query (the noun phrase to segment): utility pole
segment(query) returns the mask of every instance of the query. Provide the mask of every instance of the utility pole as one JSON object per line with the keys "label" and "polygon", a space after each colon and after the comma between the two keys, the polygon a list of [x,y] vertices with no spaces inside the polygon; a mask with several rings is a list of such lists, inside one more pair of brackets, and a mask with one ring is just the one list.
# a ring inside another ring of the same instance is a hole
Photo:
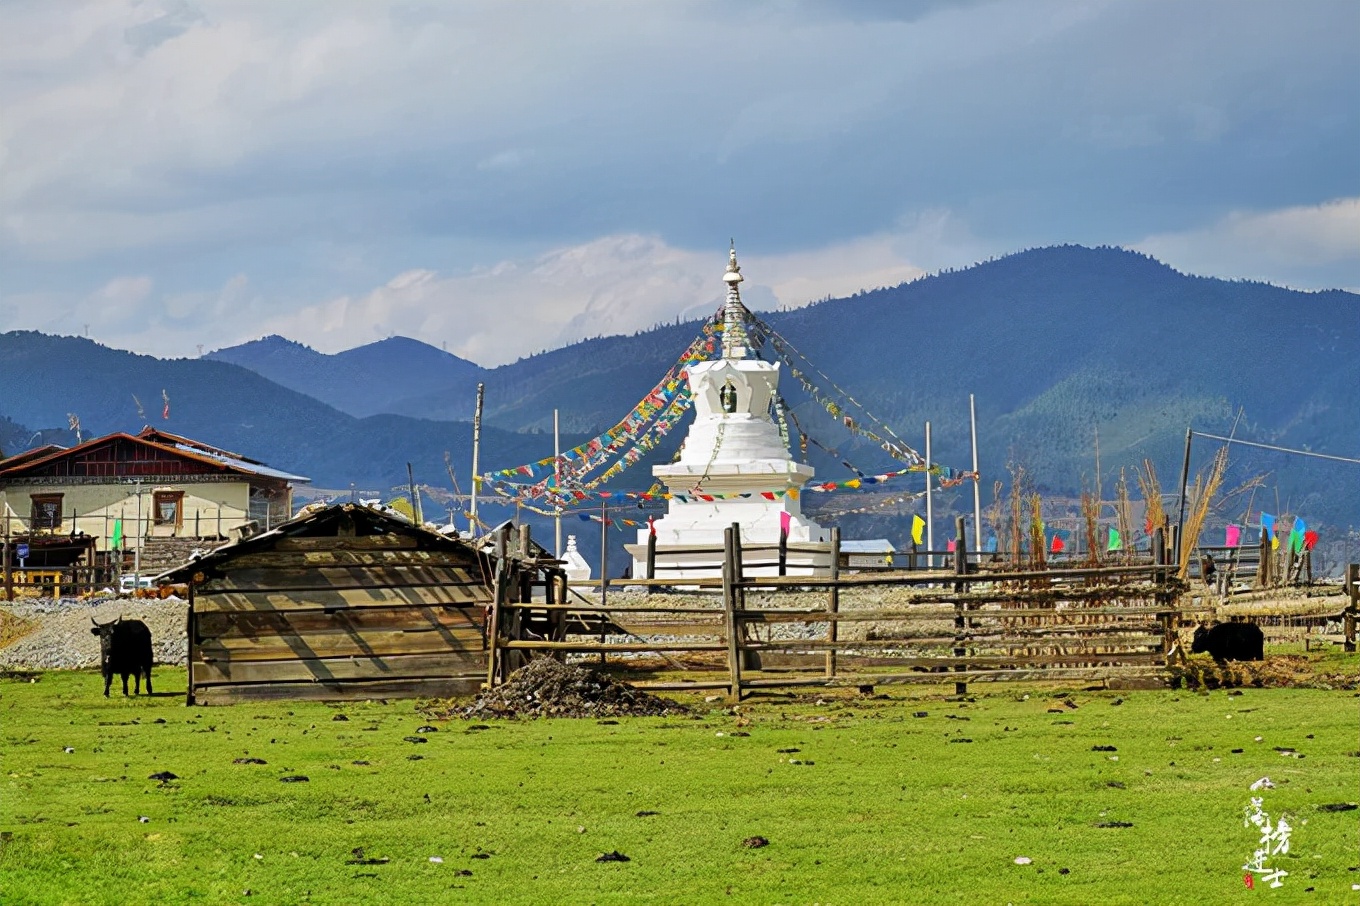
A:
{"label": "utility pole", "polygon": [[[559,412],[555,407],[553,415],[554,451],[554,469],[556,488],[560,500],[561,488],[561,464],[559,422]],[[562,508],[560,502],[555,508],[555,537],[554,558],[561,559],[562,553],[562,533],[561,518]]]}
{"label": "utility pole", "polygon": [[925,474],[926,488],[925,496],[927,513],[926,518],[926,528],[927,568],[933,568],[933,510],[931,486],[932,482],[931,470],[932,466],[931,455],[931,425],[928,420],[925,424],[925,450],[926,470]]}
{"label": "utility pole", "polygon": [[980,491],[980,478],[978,456],[976,416],[974,394],[970,394],[969,402],[970,412],[970,425],[972,460],[972,470],[974,474],[974,527],[975,543],[974,550],[980,564],[982,547]]}
{"label": "utility pole", "polygon": [[140,589],[140,556],[143,537],[142,518],[142,494],[140,488],[142,482],[138,478],[135,483],[137,498],[137,504],[136,545],[134,549],[134,589]]}
{"label": "utility pole", "polygon": [[484,396],[484,383],[479,383],[477,387],[477,393],[473,427],[472,478],[469,517],[469,527],[470,537],[475,538],[477,534],[477,494],[480,480],[479,467],[479,456],[481,425]]}

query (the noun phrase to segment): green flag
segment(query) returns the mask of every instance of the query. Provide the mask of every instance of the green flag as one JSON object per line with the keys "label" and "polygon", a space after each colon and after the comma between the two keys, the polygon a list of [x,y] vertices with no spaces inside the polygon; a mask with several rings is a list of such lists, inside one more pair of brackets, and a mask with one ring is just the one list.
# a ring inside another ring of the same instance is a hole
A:
{"label": "green flag", "polygon": [[123,524],[121,518],[115,519],[112,537],[112,548],[121,550],[123,543]]}
{"label": "green flag", "polygon": [[1119,531],[1112,527],[1110,530],[1107,551],[1117,551],[1122,550],[1122,540]]}

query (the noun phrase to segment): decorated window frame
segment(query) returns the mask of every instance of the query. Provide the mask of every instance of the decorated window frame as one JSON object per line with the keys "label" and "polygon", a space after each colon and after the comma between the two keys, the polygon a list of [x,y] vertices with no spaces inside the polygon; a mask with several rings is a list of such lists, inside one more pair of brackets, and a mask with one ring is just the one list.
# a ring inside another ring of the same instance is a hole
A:
{"label": "decorated window frame", "polygon": [[152,515],[153,525],[178,528],[182,525],[183,517],[183,504],[184,492],[173,490],[158,490],[153,492]]}
{"label": "decorated window frame", "polygon": [[61,526],[63,515],[63,503],[64,495],[60,493],[52,494],[37,494],[31,495],[31,529],[36,530],[58,530]]}

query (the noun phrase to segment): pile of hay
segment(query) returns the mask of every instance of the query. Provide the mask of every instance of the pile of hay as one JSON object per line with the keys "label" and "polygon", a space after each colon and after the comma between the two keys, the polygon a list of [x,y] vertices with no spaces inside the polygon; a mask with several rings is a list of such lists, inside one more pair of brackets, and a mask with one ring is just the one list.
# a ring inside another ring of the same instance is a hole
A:
{"label": "pile of hay", "polygon": [[467,719],[498,717],[556,717],[665,716],[687,713],[688,709],[677,703],[645,693],[593,669],[570,665],[547,657],[536,659],[513,673],[505,684],[479,695],[471,705],[456,710],[450,715]]}
{"label": "pile of hay", "polygon": [[1241,686],[1340,689],[1352,690],[1360,687],[1360,674],[1318,669],[1319,664],[1309,657],[1301,655],[1275,655],[1258,662],[1227,662],[1218,665],[1207,655],[1194,655],[1169,666],[1172,688],[1207,689],[1228,688]]}

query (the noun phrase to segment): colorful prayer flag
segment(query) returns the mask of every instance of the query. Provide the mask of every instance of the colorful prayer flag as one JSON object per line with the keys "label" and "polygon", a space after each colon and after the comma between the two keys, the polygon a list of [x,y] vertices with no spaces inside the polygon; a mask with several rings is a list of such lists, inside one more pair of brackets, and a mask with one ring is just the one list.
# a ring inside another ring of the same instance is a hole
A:
{"label": "colorful prayer flag", "polygon": [[1304,549],[1311,552],[1319,539],[1318,533],[1311,530],[1309,530],[1304,532]]}
{"label": "colorful prayer flag", "polygon": [[1269,513],[1262,512],[1260,518],[1260,525],[1262,529],[1273,534],[1275,529],[1275,517]]}
{"label": "colorful prayer flag", "polygon": [[925,527],[925,521],[918,515],[913,515],[912,530],[912,538],[914,543],[920,545],[923,541],[923,531]]}
{"label": "colorful prayer flag", "polygon": [[1116,528],[1111,527],[1109,533],[1109,538],[1107,547],[1107,551],[1117,551],[1122,550],[1122,539],[1119,532]]}
{"label": "colorful prayer flag", "polygon": [[1240,540],[1240,527],[1234,524],[1226,526],[1225,537],[1225,544],[1229,547],[1235,547],[1239,546]]}
{"label": "colorful prayer flag", "polygon": [[786,536],[789,534],[791,523],[791,514],[787,511],[781,511],[780,516],[781,534]]}
{"label": "colorful prayer flag", "polygon": [[121,518],[117,518],[114,523],[111,546],[115,549],[121,549],[123,544],[124,536],[123,523]]}
{"label": "colorful prayer flag", "polygon": [[947,542],[947,552],[954,552],[956,549],[956,539],[949,539]]}
{"label": "colorful prayer flag", "polygon": [[986,551],[990,553],[995,553],[998,548],[998,540],[996,535],[990,535],[986,543]]}
{"label": "colorful prayer flag", "polygon": [[1061,535],[1056,532],[1053,535],[1050,550],[1053,553],[1057,553],[1063,551],[1065,547],[1065,544]]}

